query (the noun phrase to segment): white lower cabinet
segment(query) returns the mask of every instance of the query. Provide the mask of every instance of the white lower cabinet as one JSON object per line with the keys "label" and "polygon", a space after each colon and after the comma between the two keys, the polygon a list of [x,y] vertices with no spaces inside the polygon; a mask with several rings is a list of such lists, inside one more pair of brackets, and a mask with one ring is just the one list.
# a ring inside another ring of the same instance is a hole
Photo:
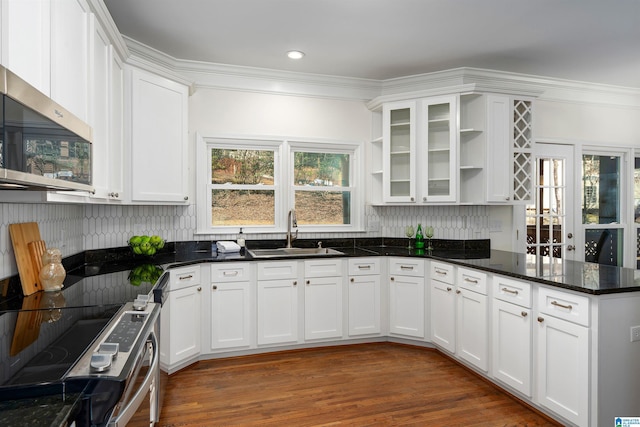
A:
{"label": "white lower cabinet", "polygon": [[252,288],[250,280],[250,263],[220,263],[211,266],[211,273],[210,313],[211,317],[210,331],[211,335],[210,339],[211,351],[217,351],[221,350],[249,348],[251,344],[251,334],[254,330],[251,326],[253,317],[251,313]]}
{"label": "white lower cabinet", "polygon": [[356,336],[372,334],[381,334],[381,329],[380,321],[381,315],[381,307],[380,294],[381,290],[380,275],[380,258],[360,258],[348,260],[349,281],[348,286],[348,336]]}
{"label": "white lower cabinet", "polygon": [[492,334],[492,370],[494,378],[504,383],[526,396],[531,398],[532,392],[531,376],[532,364],[532,332],[530,284],[505,278],[493,276],[493,285]]}
{"label": "white lower cabinet", "polygon": [[201,319],[202,287],[200,281],[200,265],[169,270],[170,278],[168,293],[168,297],[163,305],[161,317],[161,338],[160,359],[165,370],[171,371],[173,367],[177,366],[199,356],[201,348]]}
{"label": "white lower cabinet", "polygon": [[299,292],[298,261],[268,261],[257,264],[257,345],[293,343],[298,342],[298,299]]}
{"label": "white lower cabinet", "polygon": [[455,269],[453,265],[432,261],[430,270],[431,286],[431,338],[433,343],[484,372],[488,372],[488,312],[487,281],[486,274],[469,269],[461,268]]}
{"label": "white lower cabinet", "polygon": [[456,314],[456,353],[459,357],[483,371],[488,372],[488,343],[489,339],[488,328],[488,302],[486,282],[486,274],[463,268],[457,268],[457,282],[456,297],[457,301]]}
{"label": "white lower cabinet", "polygon": [[454,353],[456,349],[456,307],[454,267],[450,265],[432,261],[430,269],[431,291],[431,339],[433,343],[450,352]]}
{"label": "white lower cabinet", "polygon": [[389,330],[391,334],[423,339],[425,338],[425,301],[424,260],[413,258],[390,258],[389,263],[389,317],[390,321]]}
{"label": "white lower cabinet", "polygon": [[589,330],[588,326],[589,314],[589,300],[585,297],[540,287],[538,295],[537,338],[537,399],[538,403],[579,426],[589,425]]}
{"label": "white lower cabinet", "polygon": [[309,340],[333,338],[341,338],[343,334],[342,329],[343,310],[342,306],[343,284],[342,267],[344,259],[336,258],[329,259],[319,259],[304,261],[305,276],[304,297],[304,318],[305,340]]}

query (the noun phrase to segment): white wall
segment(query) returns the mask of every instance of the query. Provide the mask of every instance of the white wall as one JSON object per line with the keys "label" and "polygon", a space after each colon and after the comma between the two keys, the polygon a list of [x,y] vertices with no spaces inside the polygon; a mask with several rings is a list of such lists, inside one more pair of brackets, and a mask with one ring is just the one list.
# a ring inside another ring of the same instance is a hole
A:
{"label": "white wall", "polygon": [[189,98],[189,133],[198,132],[204,136],[210,136],[218,134],[261,135],[284,136],[356,141],[366,141],[370,138],[371,122],[371,113],[363,102],[258,93],[201,88],[197,88],[195,93]]}
{"label": "white wall", "polygon": [[591,103],[581,103],[553,100],[545,100],[544,95],[536,101],[533,124],[536,138],[568,141],[578,143],[596,143],[601,145],[628,146],[640,147],[640,108]]}

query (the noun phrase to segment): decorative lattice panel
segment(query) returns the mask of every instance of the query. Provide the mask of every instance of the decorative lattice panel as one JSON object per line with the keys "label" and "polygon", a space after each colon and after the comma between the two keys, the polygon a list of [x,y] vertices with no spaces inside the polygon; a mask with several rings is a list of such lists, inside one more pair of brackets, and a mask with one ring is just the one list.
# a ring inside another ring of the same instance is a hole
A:
{"label": "decorative lattice panel", "polygon": [[533,158],[532,149],[533,145],[532,128],[532,102],[525,100],[519,100],[515,99],[513,106],[513,166],[513,201],[528,201],[532,200],[533,177],[533,169],[532,164]]}

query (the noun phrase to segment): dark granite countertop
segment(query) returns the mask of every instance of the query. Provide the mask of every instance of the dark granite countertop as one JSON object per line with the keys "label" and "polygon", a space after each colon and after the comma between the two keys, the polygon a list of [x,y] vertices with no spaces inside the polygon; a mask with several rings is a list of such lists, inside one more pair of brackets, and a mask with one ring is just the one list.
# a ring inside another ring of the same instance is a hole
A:
{"label": "dark granite countertop", "polygon": [[[597,264],[544,257],[490,249],[490,240],[433,240],[434,251],[419,251],[407,248],[407,238],[364,238],[360,239],[323,239],[323,247],[338,249],[343,255],[326,255],[331,256],[360,257],[377,256],[416,257],[439,260],[528,281],[595,295],[640,291],[640,270]],[[246,248],[238,253],[220,253],[212,250],[212,241],[197,241],[193,242],[169,242],[163,250],[152,257],[134,256],[128,247],[86,251],[63,260],[67,273],[65,287],[93,276],[128,271],[140,265],[149,263],[168,269],[199,263],[262,261],[290,259],[308,259],[310,256],[295,256],[269,259],[252,257]],[[19,277],[6,279],[9,283],[0,299],[0,310],[20,309],[22,297]],[[247,240],[247,248],[284,248],[284,240]],[[316,247],[319,241],[310,239],[295,240],[295,247]],[[149,284],[131,292],[149,291]]]}
{"label": "dark granite countertop", "polygon": [[39,396],[33,398],[16,400],[0,401],[0,425],[4,427],[57,427],[70,426],[76,416],[80,404],[81,394],[76,392],[75,394],[68,394],[63,398],[61,394]]}
{"label": "dark granite countertop", "polygon": [[[634,269],[531,255],[490,249],[488,240],[447,241],[433,239],[433,251],[419,251],[407,248],[407,239],[323,239],[323,246],[339,250],[344,255],[329,255],[334,256],[360,257],[373,256],[418,257],[443,261],[484,271],[509,276],[514,278],[594,295],[640,291],[640,271]],[[191,250],[179,250],[174,253],[162,255],[157,258],[170,269],[195,263],[210,262],[245,261],[268,260],[253,258],[246,249],[239,253],[224,254],[211,251],[211,242],[192,242]],[[247,241],[247,248],[271,248],[284,247],[284,241]],[[303,240],[294,242],[296,247],[316,247],[317,240]],[[308,256],[292,256],[287,259],[308,259]]]}

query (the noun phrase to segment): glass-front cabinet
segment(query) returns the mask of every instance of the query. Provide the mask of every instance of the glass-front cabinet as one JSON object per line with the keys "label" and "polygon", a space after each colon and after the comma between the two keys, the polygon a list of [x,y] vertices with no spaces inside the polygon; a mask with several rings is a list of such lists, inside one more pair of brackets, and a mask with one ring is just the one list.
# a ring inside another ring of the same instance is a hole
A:
{"label": "glass-front cabinet", "polygon": [[415,118],[416,104],[413,100],[406,102],[391,103],[383,105],[383,199],[384,203],[401,202],[415,202],[416,173],[416,139]]}
{"label": "glass-front cabinet", "polygon": [[423,100],[421,104],[421,124],[423,131],[419,139],[419,144],[423,151],[422,156],[423,160],[418,166],[421,178],[421,202],[453,202],[457,201],[458,171],[458,128],[457,124],[458,110],[457,96],[447,96]]}

